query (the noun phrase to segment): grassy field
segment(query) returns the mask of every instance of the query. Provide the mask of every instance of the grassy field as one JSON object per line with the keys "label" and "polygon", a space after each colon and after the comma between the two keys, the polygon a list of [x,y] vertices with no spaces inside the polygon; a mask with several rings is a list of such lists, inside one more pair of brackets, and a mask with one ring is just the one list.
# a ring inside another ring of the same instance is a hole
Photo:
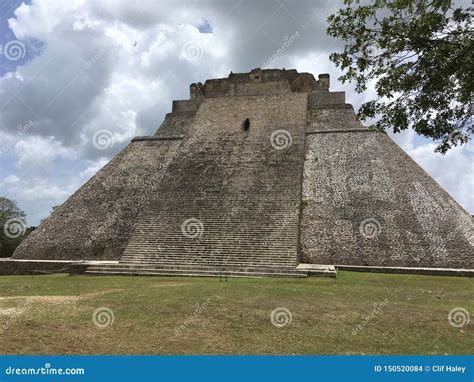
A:
{"label": "grassy field", "polygon": [[[299,279],[230,279],[227,283],[211,278],[96,277],[59,275],[37,276],[0,276],[0,353],[5,354],[470,354],[474,348],[474,323],[458,327],[451,326],[447,315],[453,308],[463,308],[474,313],[474,280],[465,278],[340,272],[338,280],[317,278]],[[278,308],[274,317],[275,326],[271,320],[271,313]]]}

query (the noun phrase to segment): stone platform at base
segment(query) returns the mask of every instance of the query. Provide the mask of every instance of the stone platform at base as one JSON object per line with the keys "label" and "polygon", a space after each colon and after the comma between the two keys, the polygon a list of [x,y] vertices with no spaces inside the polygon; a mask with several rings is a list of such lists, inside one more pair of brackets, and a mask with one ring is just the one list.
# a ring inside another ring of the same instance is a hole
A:
{"label": "stone platform at base", "polygon": [[[187,276],[210,277],[304,277],[312,276],[327,277],[336,277],[336,271],[333,266],[325,265],[301,264],[296,267],[292,266],[278,266],[267,265],[263,266],[258,264],[252,265],[221,264],[213,265],[208,264],[164,263],[151,262],[149,263],[126,263],[122,262],[113,264],[109,263],[99,264],[95,264],[88,266],[85,274],[92,275],[129,275],[152,276]],[[301,266],[306,265],[309,267]]]}
{"label": "stone platform at base", "polygon": [[333,266],[325,265],[301,264],[296,267],[266,266],[206,265],[193,264],[141,263],[122,263],[118,261],[66,261],[44,260],[13,260],[8,258],[0,260],[0,275],[30,275],[64,273],[70,274],[103,275],[178,276],[219,277],[306,277],[311,276],[336,277],[336,271]]}
{"label": "stone platform at base", "polygon": [[34,275],[59,273],[97,275],[115,275],[184,276],[207,276],[218,277],[224,275],[231,277],[304,277],[313,276],[336,277],[338,270],[347,271],[398,274],[412,274],[442,276],[453,276],[474,277],[474,269],[425,268],[368,266],[309,264],[301,263],[292,268],[272,267],[243,267],[210,266],[155,264],[125,264],[118,261],[67,261],[45,260],[13,260],[9,258],[0,258],[0,275]]}

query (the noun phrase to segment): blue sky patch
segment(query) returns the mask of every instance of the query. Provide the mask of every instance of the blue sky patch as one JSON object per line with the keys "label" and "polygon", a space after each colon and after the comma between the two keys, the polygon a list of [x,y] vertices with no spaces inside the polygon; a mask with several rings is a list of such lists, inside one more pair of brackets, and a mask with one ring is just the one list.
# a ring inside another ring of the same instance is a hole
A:
{"label": "blue sky patch", "polygon": [[[8,20],[15,17],[14,11],[23,1],[12,0],[10,1],[2,1],[0,5],[0,76],[2,76],[8,72],[14,72],[18,66],[23,65],[41,52],[44,44],[40,41],[35,39],[19,40],[10,28],[8,24]],[[32,1],[24,1],[28,5]]]}
{"label": "blue sky patch", "polygon": [[201,23],[197,25],[197,27],[200,33],[213,33],[213,28],[209,21],[205,19],[201,22]]}

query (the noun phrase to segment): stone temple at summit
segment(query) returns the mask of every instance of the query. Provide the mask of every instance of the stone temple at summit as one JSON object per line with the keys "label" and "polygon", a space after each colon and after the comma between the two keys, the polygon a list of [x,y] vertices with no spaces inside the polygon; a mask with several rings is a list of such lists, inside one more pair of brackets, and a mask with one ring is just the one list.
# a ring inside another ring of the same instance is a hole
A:
{"label": "stone temple at summit", "polygon": [[112,160],[76,192],[18,246],[11,260],[42,260],[83,262],[87,274],[150,274],[229,275],[280,275],[299,276],[329,272],[339,266],[472,269],[474,264],[474,219],[418,165],[384,133],[365,128],[357,118],[351,105],[345,103],[345,92],[329,92],[330,78],[326,73],[318,76],[293,70],[255,69],[248,73],[232,73],[227,77],[190,85],[190,99],[173,101],[172,109],[154,135],[136,137]]}

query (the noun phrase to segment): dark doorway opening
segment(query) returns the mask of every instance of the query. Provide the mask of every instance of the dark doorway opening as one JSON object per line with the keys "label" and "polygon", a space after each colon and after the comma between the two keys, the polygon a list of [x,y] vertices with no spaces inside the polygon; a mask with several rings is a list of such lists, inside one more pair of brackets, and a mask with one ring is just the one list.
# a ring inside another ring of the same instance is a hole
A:
{"label": "dark doorway opening", "polygon": [[249,118],[246,118],[242,124],[242,128],[244,131],[248,131],[250,127],[250,123]]}

